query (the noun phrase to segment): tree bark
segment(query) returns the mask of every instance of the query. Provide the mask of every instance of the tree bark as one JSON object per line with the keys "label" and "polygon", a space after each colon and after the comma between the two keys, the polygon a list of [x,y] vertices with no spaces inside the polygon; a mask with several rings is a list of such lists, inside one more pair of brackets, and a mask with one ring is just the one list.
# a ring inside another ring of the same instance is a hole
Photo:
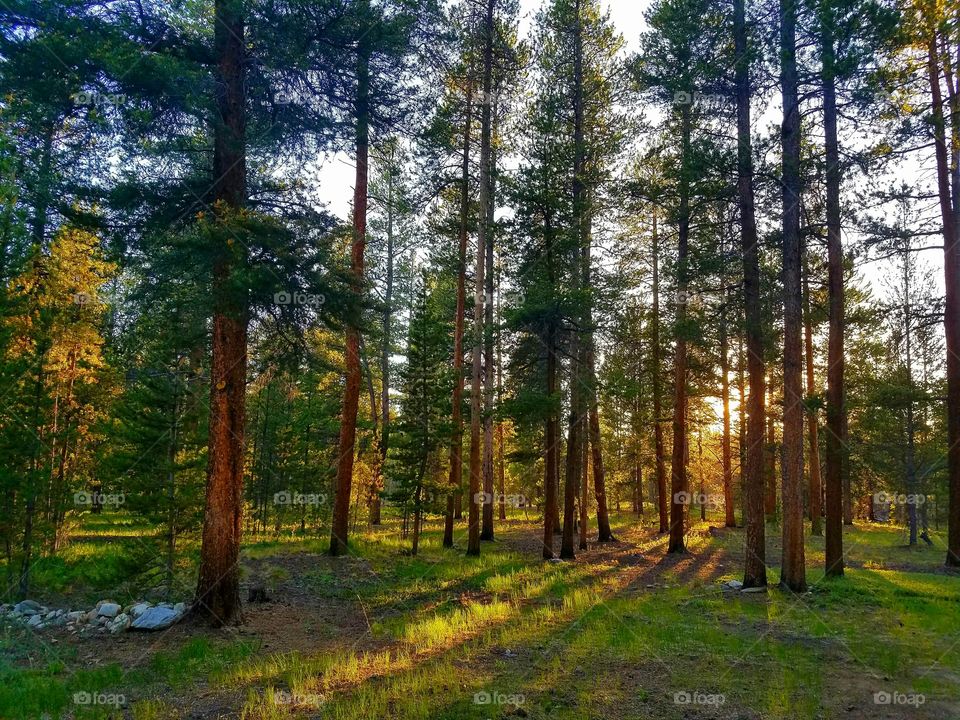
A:
{"label": "tree bark", "polygon": [[467,555],[480,555],[480,495],[483,472],[481,457],[482,394],[481,387],[484,339],[486,246],[489,232],[489,209],[491,202],[492,76],[494,21],[494,8],[496,0],[486,0],[484,32],[481,133],[479,208],[479,228],[475,269],[474,314],[471,397],[471,428],[469,470],[470,479],[468,523],[468,542]]}
{"label": "tree bark", "polygon": [[652,216],[652,289],[653,315],[651,321],[652,366],[651,373],[653,401],[655,448],[655,471],[658,499],[659,533],[665,533],[669,531],[667,485],[665,459],[665,445],[662,418],[662,384],[661,373],[662,369],[660,331],[660,291],[658,219],[655,207]]}
{"label": "tree bark", "polygon": [[[392,152],[388,169],[386,206],[387,220],[386,282],[382,317],[383,333],[380,361],[381,379],[380,418],[380,436],[379,440],[380,468],[377,476],[382,479],[382,470],[386,465],[389,442],[390,414],[390,356],[392,344],[392,323],[393,309],[392,305],[394,276],[394,202],[393,191],[395,166]],[[381,521],[380,481],[374,483],[374,493],[371,499],[369,520],[371,525],[379,525]]]}
{"label": "tree bark", "polygon": [[[598,542],[610,542],[615,540],[610,527],[600,429],[597,378],[595,364],[595,354],[592,312],[592,299],[585,310],[587,327],[586,344],[586,368],[588,375],[588,385],[590,389],[589,426],[589,443],[592,454],[592,466],[595,496],[597,504]],[[588,244],[584,270],[586,287],[592,294],[590,249]]]}
{"label": "tree bark", "polygon": [[766,369],[764,360],[758,238],[755,216],[750,108],[751,88],[749,73],[750,57],[748,50],[745,9],[745,0],[734,0],[735,74],[737,109],[738,191],[745,313],[746,359],[750,393],[747,398],[743,482],[746,533],[745,544],[744,587],[762,587],[766,585],[764,495],[763,465],[766,381]]}
{"label": "tree bark", "polygon": [[[767,425],[766,429],[765,462],[765,478],[766,484],[764,500],[764,508],[767,519],[772,521],[776,519],[777,509],[776,463],[778,451],[776,439],[775,419],[771,411],[766,416]],[[774,403],[773,384],[772,379],[767,385],[767,397],[768,407],[772,407]]]}
{"label": "tree bark", "polygon": [[[911,309],[910,256],[909,245],[904,252],[904,268],[903,272],[904,282],[904,325],[905,367],[908,385],[908,398],[906,410],[906,423],[907,443],[905,451],[905,466],[909,539],[909,546],[917,546],[918,536],[917,487],[916,460],[916,440],[915,417],[913,395],[913,366]],[[872,517],[873,503],[871,497],[870,511]]]}
{"label": "tree bark", "polygon": [[690,214],[689,210],[691,110],[689,105],[681,105],[681,172],[679,192],[679,214],[677,260],[677,325],[680,329],[676,342],[675,353],[673,435],[673,445],[671,467],[671,505],[668,553],[682,553],[686,551],[684,539],[688,491],[687,472],[688,444],[687,431],[687,343],[684,327],[687,313],[689,224]]}
{"label": "tree bark", "polygon": [[469,201],[470,159],[473,86],[468,78],[465,113],[461,170],[461,192],[456,309],[454,336],[453,364],[454,380],[451,419],[452,428],[449,457],[448,493],[442,547],[453,547],[453,532],[456,513],[456,498],[460,496],[460,487],[462,480],[462,446],[463,436],[462,401],[464,387],[463,364],[463,345],[466,296],[465,289],[466,261],[469,227]]}
{"label": "tree bark", "polygon": [[807,415],[810,467],[809,500],[811,527],[811,535],[822,536],[822,508],[821,503],[822,491],[819,444],[817,409],[811,400],[817,395],[815,382],[814,367],[813,335],[809,281],[809,253],[804,254],[804,314],[805,336],[806,392],[808,400]]}
{"label": "tree bark", "polygon": [[[543,559],[550,559],[554,558],[553,539],[556,518],[559,463],[559,445],[560,440],[559,421],[553,406],[558,391],[557,370],[557,331],[555,322],[551,319],[547,328],[546,343],[546,389],[550,404],[549,416],[546,421],[545,432],[544,509]],[[545,225],[545,234],[548,272],[551,288],[555,281],[553,269],[552,232],[547,221]]]}
{"label": "tree bark", "polygon": [[[490,166],[490,199],[487,209],[487,231],[485,249],[485,291],[484,368],[483,490],[485,498],[482,514],[481,541],[494,541],[494,507],[495,497],[494,474],[494,375],[496,371],[494,352],[494,337],[493,333],[494,319],[494,214],[496,191],[496,152],[491,147]],[[494,99],[491,99],[492,107],[491,134],[496,134],[496,108]]]}
{"label": "tree bark", "polygon": [[803,433],[804,413],[802,375],[802,312],[800,210],[801,176],[801,130],[796,53],[797,0],[780,0],[781,82],[784,115],[781,133],[783,153],[783,272],[784,314],[784,395],[782,485],[781,489],[783,514],[781,585],[795,592],[806,591],[802,489],[803,469]]}
{"label": "tree bark", "polygon": [[[234,272],[242,272],[246,259],[243,246],[224,237],[224,246],[215,248],[213,291],[216,305],[213,316],[210,401],[206,495],[198,582],[193,610],[218,626],[235,622],[240,618],[239,571],[244,453],[248,308],[231,287]],[[216,0],[214,8],[214,44],[217,67],[216,99],[217,111],[214,128],[213,202],[217,221],[234,219],[246,204],[246,146],[244,22],[240,0]]]}
{"label": "tree bark", "polygon": [[[956,201],[960,186],[956,161],[957,141],[955,133],[951,131],[950,151],[954,159],[952,166],[949,158],[944,115],[944,103],[940,84],[941,64],[937,49],[937,17],[927,17],[928,48],[927,67],[932,103],[931,112],[934,136],[939,200],[944,239],[945,307],[944,317],[947,363],[948,473],[949,498],[948,511],[948,531],[946,565],[960,568],[960,244],[958,238],[960,206]],[[956,123],[956,89],[951,92],[951,116]]]}
{"label": "tree bark", "polygon": [[726,314],[726,299],[725,297],[720,322],[721,385],[722,417],[723,432],[722,437],[722,455],[725,520],[725,527],[736,527],[735,506],[733,487],[731,429],[728,336]]}
{"label": "tree bark", "polygon": [[589,440],[586,434],[584,434],[582,444],[581,474],[579,486],[579,503],[580,515],[578,527],[579,527],[579,541],[578,550],[588,550],[587,538],[589,518],[588,512],[589,506],[588,498],[589,494],[590,455]]}
{"label": "tree bark", "polygon": [[[497,454],[497,480],[499,497],[498,508],[498,518],[501,522],[506,520],[505,469],[504,425],[502,419],[498,419],[496,426]],[[497,404],[502,402],[503,389],[502,384],[502,334],[498,327],[496,341],[497,394]],[[500,285],[498,274],[497,291],[497,311],[498,319],[502,317],[500,307]]]}
{"label": "tree bark", "polygon": [[[351,319],[346,323],[345,364],[345,380],[338,447],[338,462],[329,553],[333,556],[346,554],[348,545],[348,530],[355,448],[357,417],[361,375],[359,348],[360,340],[359,319]],[[363,291],[363,282],[368,200],[368,164],[370,108],[369,48],[366,39],[362,38],[359,43],[357,62],[357,83],[355,103],[356,121],[355,137],[356,171],[353,205],[353,232],[351,254],[352,291],[358,299]]]}
{"label": "tree bark", "polygon": [[[823,108],[826,162],[826,202],[829,310],[828,365],[826,403],[826,515],[825,564],[827,577],[840,577],[844,572],[842,526],[842,499],[845,494],[845,455],[844,318],[843,260],[841,241],[840,176],[836,100],[834,43],[831,18],[824,16],[821,20],[821,78],[824,102]],[[826,7],[824,15],[831,11]]]}

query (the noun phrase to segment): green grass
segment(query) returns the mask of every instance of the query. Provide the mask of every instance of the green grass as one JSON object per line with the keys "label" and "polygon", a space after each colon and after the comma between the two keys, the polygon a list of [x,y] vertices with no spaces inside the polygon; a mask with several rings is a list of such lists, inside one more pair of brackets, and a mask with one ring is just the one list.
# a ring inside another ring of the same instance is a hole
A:
{"label": "green grass", "polygon": [[[327,651],[264,652],[257,643],[206,633],[127,670],[115,664],[88,670],[72,650],[57,649],[31,633],[8,627],[0,638],[0,719],[71,716],[79,719],[121,717],[116,709],[75,705],[73,692],[125,694],[127,718],[165,720],[188,715],[194,693],[220,695],[243,720],[302,718],[511,718],[520,706],[525,717],[558,720],[589,718],[708,717],[715,708],[675,703],[675,694],[724,699],[723,716],[818,719],[849,716],[850,707],[871,717],[873,692],[923,693],[928,701],[909,717],[948,719],[960,700],[960,576],[942,573],[940,550],[905,548],[900,528],[881,526],[846,528],[850,565],[844,579],[823,580],[822,538],[807,538],[809,593],[797,596],[774,589],[761,596],[724,592],[719,583],[741,574],[742,532],[707,533],[705,525],[694,526],[689,537],[690,556],[664,559],[662,537],[636,529],[630,515],[617,515],[614,532],[631,544],[588,553],[577,563],[545,563],[502,542],[485,545],[479,559],[441,548],[439,526],[428,524],[418,557],[410,557],[393,524],[355,536],[351,556],[335,561],[306,554],[308,571],[292,575],[283,565],[285,556],[323,552],[325,541],[293,536],[254,538],[243,551],[258,573],[279,586],[291,582],[329,603],[362,604],[371,631],[363,637],[339,638],[320,627],[315,638]],[[92,562],[123,555],[113,546],[97,542],[96,535],[114,539],[150,529],[121,523],[116,534],[100,518],[84,527],[83,537],[57,577],[67,578]],[[768,559],[779,560],[777,531],[768,528]],[[85,581],[92,585],[123,574],[121,566],[112,569]],[[517,526],[516,536],[537,532],[532,526]],[[774,584],[778,573],[773,562],[767,579]]]}

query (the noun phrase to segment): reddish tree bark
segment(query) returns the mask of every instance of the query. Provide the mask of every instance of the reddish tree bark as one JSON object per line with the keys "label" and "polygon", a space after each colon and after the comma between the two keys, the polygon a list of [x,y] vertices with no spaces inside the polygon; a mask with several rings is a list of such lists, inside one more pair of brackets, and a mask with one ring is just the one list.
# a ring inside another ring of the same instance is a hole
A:
{"label": "reddish tree bark", "polygon": [[[214,310],[212,336],[211,381],[206,492],[199,575],[194,610],[217,626],[234,622],[240,619],[239,572],[238,565],[242,517],[248,309],[230,288],[233,274],[245,264],[244,247],[229,237],[217,237],[224,245],[217,248],[213,271]],[[246,204],[246,131],[244,61],[244,24],[240,0],[216,0],[214,10],[214,45],[217,64],[217,118],[214,123],[214,212],[217,223],[233,220]]]}
{"label": "reddish tree bark", "polygon": [[470,159],[473,88],[472,83],[468,77],[461,168],[461,196],[458,259],[457,289],[453,360],[454,382],[451,418],[452,430],[449,457],[448,493],[443,540],[443,547],[453,547],[454,520],[457,515],[456,498],[460,495],[459,491],[462,480],[462,450],[463,434],[462,401],[464,387],[463,364],[463,341],[465,321],[465,282],[467,246],[468,242]]}
{"label": "reddish tree bark", "polygon": [[[334,556],[347,553],[349,516],[353,473],[358,405],[361,380],[361,373],[359,349],[360,335],[357,318],[347,321],[345,351],[345,380],[338,447],[339,452],[329,553]],[[351,255],[352,292],[359,298],[363,290],[364,260],[366,237],[368,194],[369,117],[370,112],[369,83],[369,49],[362,39],[358,48],[357,69],[355,150],[356,154],[356,175],[353,202],[353,231]]]}

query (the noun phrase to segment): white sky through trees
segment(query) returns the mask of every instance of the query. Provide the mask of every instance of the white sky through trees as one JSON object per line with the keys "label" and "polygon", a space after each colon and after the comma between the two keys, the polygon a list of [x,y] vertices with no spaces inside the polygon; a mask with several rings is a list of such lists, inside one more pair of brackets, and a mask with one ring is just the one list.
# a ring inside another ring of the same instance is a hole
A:
{"label": "white sky through trees", "polygon": [[[348,221],[354,181],[354,167],[352,157],[341,153],[326,157],[319,173],[318,199],[340,218]],[[634,53],[639,47],[639,37],[646,27],[643,16],[651,0],[607,0],[603,4],[609,9],[611,20],[626,42],[625,52]],[[856,263],[858,284],[868,283],[877,301],[888,301],[891,280],[900,274],[898,259],[878,260],[858,253]],[[913,156],[905,159],[888,171],[889,179],[879,182],[879,188],[886,189],[905,182],[916,187],[923,187],[934,193],[930,158]],[[775,131],[779,118],[779,91],[774,88],[755,105],[753,123],[755,133],[766,136]],[[937,247],[915,254],[917,266],[931,270],[936,294],[942,297],[943,289],[942,250]],[[528,37],[537,12],[544,0],[520,0],[519,30],[521,37]],[[937,209],[933,200],[927,203],[920,203],[917,209],[924,221],[915,222],[929,232],[937,228]],[[841,118],[841,144],[859,147],[874,140],[857,134],[855,129],[846,127]],[[859,244],[860,237],[845,224],[843,240],[847,252]],[[940,246],[941,240],[935,235],[918,235],[913,244],[917,247]],[[857,173],[850,173],[845,180],[846,203],[853,202],[848,193],[863,182]],[[813,113],[812,133],[822,133],[817,107],[807,111]],[[882,216],[886,211],[893,212],[895,207],[869,209],[872,216]],[[779,218],[768,218],[766,223],[779,222]],[[857,207],[858,213],[862,213],[865,208]],[[507,166],[514,165],[505,158]]]}

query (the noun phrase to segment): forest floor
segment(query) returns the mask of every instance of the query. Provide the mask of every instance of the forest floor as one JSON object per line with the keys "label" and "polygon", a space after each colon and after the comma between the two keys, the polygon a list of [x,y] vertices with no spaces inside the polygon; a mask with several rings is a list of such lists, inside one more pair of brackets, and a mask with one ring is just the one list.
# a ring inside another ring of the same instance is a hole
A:
{"label": "forest floor", "polygon": [[[162,632],[80,637],[55,628],[38,633],[12,624],[0,629],[0,719],[87,718],[281,720],[287,718],[436,719],[531,718],[555,720],[813,718],[952,720],[960,717],[960,576],[944,571],[942,547],[907,549],[901,529],[882,525],[844,528],[849,572],[840,580],[823,580],[823,538],[807,537],[808,593],[798,596],[775,589],[754,595],[723,588],[723,582],[741,578],[743,531],[699,521],[690,532],[687,555],[665,556],[665,538],[627,513],[613,518],[617,542],[591,545],[572,562],[540,561],[539,527],[518,517],[497,525],[497,541],[484,544],[481,558],[466,558],[460,548],[442,549],[439,524],[428,525],[418,557],[410,556],[395,524],[355,534],[350,556],[333,560],[322,553],[326,542],[293,537],[248,542],[243,553],[244,585],[266,584],[271,601],[246,605],[243,625],[222,630],[182,623]],[[136,584],[116,581],[149,558],[135,526],[99,518],[77,532],[63,560],[37,569],[38,601],[102,599],[108,586],[119,603],[135,599]],[[778,582],[779,529],[769,525],[767,552],[770,584]],[[74,693],[122,700],[122,706],[77,704]]]}

